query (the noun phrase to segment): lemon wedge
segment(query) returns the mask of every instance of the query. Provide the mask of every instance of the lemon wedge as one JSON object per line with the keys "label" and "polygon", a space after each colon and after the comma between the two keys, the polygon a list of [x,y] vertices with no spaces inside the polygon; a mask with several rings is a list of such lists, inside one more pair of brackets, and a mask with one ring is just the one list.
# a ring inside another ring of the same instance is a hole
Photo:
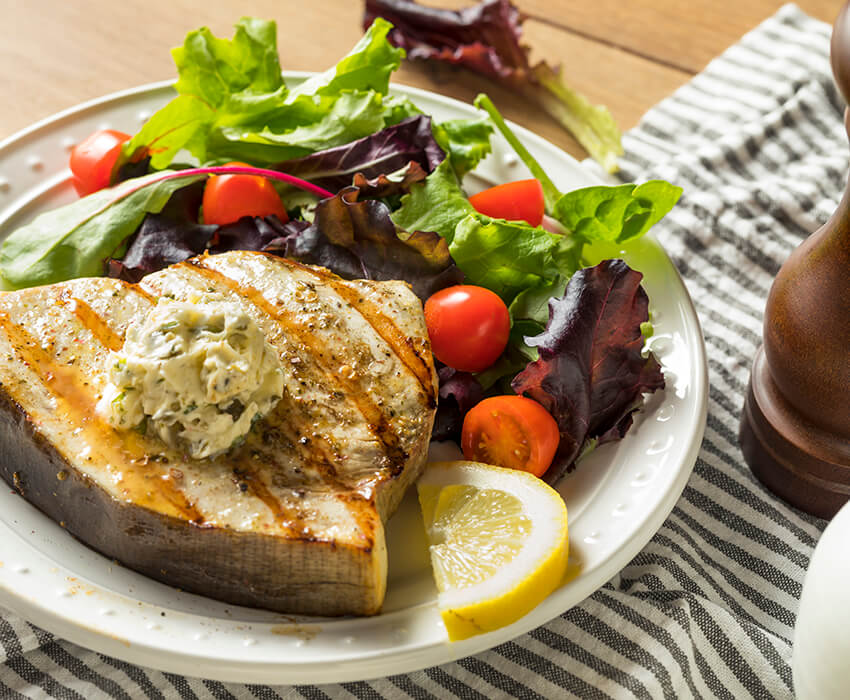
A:
{"label": "lemon wedge", "polygon": [[455,641],[500,628],[516,621],[534,608],[562,582],[568,559],[568,532],[566,507],[560,494],[538,478],[525,472],[467,461],[429,463],[417,486],[429,547],[433,573],[439,593],[438,606],[450,640]]}

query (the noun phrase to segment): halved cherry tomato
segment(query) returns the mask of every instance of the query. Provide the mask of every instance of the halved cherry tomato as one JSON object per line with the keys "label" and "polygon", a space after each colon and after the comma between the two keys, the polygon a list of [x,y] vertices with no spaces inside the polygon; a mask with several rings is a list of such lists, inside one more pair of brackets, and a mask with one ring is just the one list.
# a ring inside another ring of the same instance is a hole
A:
{"label": "halved cherry tomato", "polygon": [[73,184],[78,194],[82,197],[109,186],[113,169],[120,154],[122,145],[132,137],[128,134],[113,130],[107,129],[94,132],[72,149],[69,163],[73,176]]}
{"label": "halved cherry tomato", "polygon": [[[202,205],[205,224],[223,225],[233,223],[246,216],[257,217],[276,215],[281,222],[289,221],[279,195],[269,180],[261,176],[237,174],[211,175],[205,186]],[[244,163],[232,162],[226,165],[250,167]]]}
{"label": "halved cherry tomato", "polygon": [[441,290],[427,299],[424,309],[426,322],[433,353],[438,360],[458,370],[472,372],[480,371],[492,365],[505,349],[510,331],[510,316],[506,306],[499,296],[486,288],[472,285],[458,285]]}
{"label": "halved cherry tomato", "polygon": [[551,464],[560,440],[558,425],[549,412],[539,403],[526,397],[506,395],[487,398],[478,403],[466,414],[462,429],[461,446],[466,459],[529,472],[537,476],[542,476]]}
{"label": "halved cherry tomato", "polygon": [[492,187],[470,197],[469,201],[477,211],[491,217],[509,220],[523,220],[533,226],[540,226],[544,213],[544,197],[541,183],[535,179],[528,179],[507,183]]}

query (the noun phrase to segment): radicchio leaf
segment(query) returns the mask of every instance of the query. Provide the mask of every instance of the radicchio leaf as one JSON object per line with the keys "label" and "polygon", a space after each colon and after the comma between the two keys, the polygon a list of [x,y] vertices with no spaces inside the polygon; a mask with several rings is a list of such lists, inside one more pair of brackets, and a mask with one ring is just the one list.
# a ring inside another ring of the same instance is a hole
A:
{"label": "radicchio leaf", "polygon": [[606,260],[594,267],[582,269],[572,277],[562,297],[551,299],[549,306],[549,321],[543,334],[525,339],[527,344],[538,349],[539,357],[513,379],[512,388],[518,393],[537,400],[555,417],[560,429],[561,441],[553,463],[545,477],[551,482],[557,480],[574,462],[586,445],[592,441],[603,442],[621,438],[632,423],[632,413],[640,406],[642,395],[664,387],[664,378],[659,364],[651,353],[647,356],[642,354],[644,339],[641,333],[641,324],[648,320],[648,298],[640,283],[642,275],[628,267],[622,260]]}
{"label": "radicchio leaf", "polygon": [[356,174],[360,174],[367,179],[389,174],[403,169],[412,161],[416,162],[426,173],[430,173],[445,158],[445,154],[434,138],[431,127],[431,118],[425,115],[417,115],[365,137],[344,145],[317,152],[300,158],[285,161],[272,166],[277,170],[309,181],[333,192],[351,185]]}
{"label": "radicchio leaf", "polygon": [[389,207],[377,200],[358,201],[358,188],[348,187],[335,196],[321,201],[315,208],[314,222],[292,221],[282,224],[271,217],[264,219],[245,218],[219,231],[218,242],[210,251],[214,253],[235,249],[263,250],[306,263],[325,267],[344,279],[405,280],[423,301],[437,290],[463,282],[463,275],[450,256],[446,242],[437,234],[429,232],[408,233],[397,229],[390,217]]}
{"label": "radicchio leaf", "polygon": [[521,25],[526,17],[508,0],[486,0],[459,10],[441,9],[420,5],[412,0],[366,0],[363,23],[366,27],[377,17],[383,17],[395,25],[388,35],[390,42],[406,51],[409,59],[437,60],[463,66],[507,86],[551,115],[573,134],[586,150],[609,171],[616,171],[616,157],[622,153],[619,129],[606,108],[593,105],[565,84],[558,68],[554,69],[544,62],[531,66],[529,59],[529,49],[520,44]]}
{"label": "radicchio leaf", "polygon": [[439,401],[431,438],[438,441],[451,440],[460,441],[464,416],[469,410],[483,399],[484,391],[481,385],[471,373],[459,371],[447,366],[443,366],[438,370],[439,386]]}

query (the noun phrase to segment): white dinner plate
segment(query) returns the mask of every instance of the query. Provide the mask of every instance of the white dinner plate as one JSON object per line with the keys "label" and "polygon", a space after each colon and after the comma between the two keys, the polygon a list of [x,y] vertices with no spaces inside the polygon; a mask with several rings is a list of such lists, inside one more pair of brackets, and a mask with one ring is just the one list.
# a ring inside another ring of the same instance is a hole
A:
{"label": "white dinner plate", "polygon": [[[419,510],[413,488],[388,524],[389,578],[384,612],[376,617],[339,619],[294,617],[224,604],[180,591],[137,574],[85,547],[7,487],[0,492],[0,603],[59,636],[102,653],[169,672],[221,680],[260,683],[317,683],[350,681],[406,672],[471,655],[521,635],[577,605],[622,569],[647,543],[673,508],[693,468],[706,423],[707,375],[703,338],[692,303],[673,265],[656,242],[647,237],[621,255],[645,276],[655,333],[649,343],[664,367],[667,388],[650,397],[625,440],[600,447],[557,485],[569,510],[570,552],[567,579],[540,606],[511,626],[460,642],[449,643],[438,613]],[[174,94],[169,84],[161,83],[117,93],[58,114],[0,143],[0,239],[40,212],[74,199],[66,162],[71,146],[99,127],[135,132],[146,118]],[[562,191],[598,182],[571,157],[533,133],[516,126],[516,132]],[[467,183],[472,188],[529,176],[500,137],[494,137],[494,152]],[[438,120],[481,115],[472,106],[424,91],[395,85],[392,91],[407,96]],[[292,81],[304,74],[287,74]]]}

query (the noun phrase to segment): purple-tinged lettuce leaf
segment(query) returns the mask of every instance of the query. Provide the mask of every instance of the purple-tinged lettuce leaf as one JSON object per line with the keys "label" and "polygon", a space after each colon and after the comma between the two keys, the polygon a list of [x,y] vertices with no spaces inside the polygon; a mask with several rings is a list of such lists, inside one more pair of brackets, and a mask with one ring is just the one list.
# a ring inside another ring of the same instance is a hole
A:
{"label": "purple-tinged lettuce leaf", "polygon": [[592,105],[586,98],[566,85],[559,70],[543,62],[532,66],[529,60],[529,49],[520,44],[524,15],[508,0],[484,0],[475,5],[458,10],[441,9],[420,5],[412,0],[366,0],[363,26],[367,26],[377,17],[383,17],[394,25],[388,36],[390,42],[406,51],[408,59],[435,60],[462,66],[509,87],[548,113],[575,136],[588,153],[609,171],[617,170],[616,159],[622,152],[619,129],[606,107]]}
{"label": "purple-tinged lettuce leaf", "polygon": [[356,174],[353,179],[353,185],[359,190],[361,199],[378,199],[408,193],[412,184],[423,181],[428,175],[416,161],[411,161],[402,170],[386,175],[381,174],[374,178],[368,179],[361,173]]}
{"label": "purple-tinged lettuce leaf", "polygon": [[273,168],[309,181],[333,192],[337,191],[352,184],[354,176],[359,173],[369,179],[399,171],[413,161],[419,164],[426,173],[432,172],[445,158],[445,154],[433,136],[430,116],[418,115],[404,120],[396,125],[385,128],[371,135],[340,146],[316,152],[307,156],[278,163]]}
{"label": "purple-tinged lettuce leaf", "polygon": [[348,187],[333,197],[322,200],[316,207],[313,222],[293,221],[282,224],[271,217],[264,219],[245,218],[219,231],[218,244],[211,249],[212,253],[235,249],[263,250],[306,263],[325,267],[344,279],[405,280],[423,301],[437,290],[463,282],[463,275],[450,256],[447,244],[439,235],[429,232],[406,232],[398,229],[392,221],[389,208],[378,200],[358,200],[359,192],[356,187]]}
{"label": "purple-tinged lettuce leaf", "polygon": [[202,225],[197,223],[205,183],[198,182],[176,191],[159,214],[148,214],[135,234],[130,239],[126,253],[121,258],[110,258],[107,263],[107,275],[134,283],[146,275],[204,252],[218,227],[213,225]]}
{"label": "purple-tinged lettuce leaf", "polygon": [[108,276],[134,283],[142,279],[145,275],[203,253],[217,226],[186,222],[177,222],[161,215],[149,214],[132,240],[125,256],[120,259],[109,259],[107,267]]}
{"label": "purple-tinged lettuce leaf", "polygon": [[447,366],[443,366],[438,370],[439,386],[439,401],[431,439],[439,441],[451,440],[460,441],[463,422],[464,417],[469,410],[483,399],[484,391],[481,385],[471,373],[459,371]]}
{"label": "purple-tinged lettuce leaf", "polygon": [[236,222],[219,227],[213,244],[210,248],[210,253],[215,254],[236,250],[265,251],[274,241],[276,249],[280,244],[280,240],[292,235],[298,235],[305,229],[310,226],[309,222],[301,220],[288,221],[284,225],[276,216],[262,217],[244,217]]}
{"label": "purple-tinged lettuce leaf", "polygon": [[550,300],[550,319],[543,333],[526,339],[527,345],[538,348],[539,358],[516,376],[512,383],[513,390],[538,401],[554,416],[559,426],[561,439],[553,464],[546,475],[547,480],[555,481],[574,463],[584,447],[594,441],[603,442],[622,437],[632,422],[632,413],[641,405],[642,395],[664,387],[664,378],[659,364],[652,354],[642,355],[644,340],[640,325],[648,320],[648,298],[640,283],[642,275],[628,267],[622,260],[606,260],[594,267],[582,269],[573,275],[562,297]]}
{"label": "purple-tinged lettuce leaf", "polygon": [[527,79],[529,70],[527,52],[520,44],[522,16],[518,9],[506,0],[488,0],[456,11],[419,5],[411,0],[366,0],[363,21],[364,27],[369,26],[375,18],[382,17],[394,25],[387,37],[392,44],[405,50],[408,59],[435,59],[466,67],[492,78],[511,81]]}

